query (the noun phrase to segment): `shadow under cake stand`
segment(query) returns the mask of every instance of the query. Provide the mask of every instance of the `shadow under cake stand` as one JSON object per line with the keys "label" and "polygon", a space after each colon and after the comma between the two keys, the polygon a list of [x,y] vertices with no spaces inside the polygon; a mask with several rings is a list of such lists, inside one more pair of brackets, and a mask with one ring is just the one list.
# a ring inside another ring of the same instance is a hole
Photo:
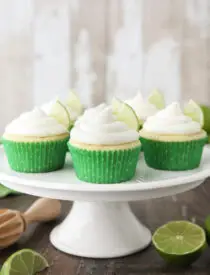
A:
{"label": "shadow under cake stand", "polygon": [[50,235],[50,239],[53,245],[58,249],[66,253],[84,257],[97,258],[109,258],[125,256],[141,250],[147,247],[151,241],[151,231],[141,223],[132,212],[128,202],[144,200],[169,196],[184,192],[200,185],[210,174],[210,149],[205,147],[202,162],[200,167],[191,171],[178,172],[160,171],[149,168],[145,163],[143,155],[140,157],[135,178],[128,182],[120,184],[89,184],[80,181],[76,178],[69,155],[67,158],[66,164],[63,170],[49,173],[39,174],[29,174],[17,173],[9,169],[2,147],[0,150],[0,181],[6,186],[17,191],[37,196],[53,198],[61,200],[74,201],[73,206],[70,212],[62,223],[53,229]]}

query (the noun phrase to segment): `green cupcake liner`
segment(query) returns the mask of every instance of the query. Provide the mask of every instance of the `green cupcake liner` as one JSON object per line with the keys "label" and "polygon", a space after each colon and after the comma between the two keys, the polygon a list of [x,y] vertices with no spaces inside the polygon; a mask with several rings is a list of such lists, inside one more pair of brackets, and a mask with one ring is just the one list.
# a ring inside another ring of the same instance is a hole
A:
{"label": "green cupcake liner", "polygon": [[12,169],[19,172],[30,173],[38,173],[54,171],[63,168],[65,161],[67,143],[70,137],[59,140],[48,141],[36,142],[20,142],[8,140],[3,138],[2,141],[6,155],[7,155],[8,162],[11,168]]}
{"label": "green cupcake liner", "polygon": [[133,178],[135,174],[137,164],[141,147],[140,145],[130,149],[120,150],[90,150],[78,148],[68,143],[69,148],[72,158],[75,171],[78,178],[83,181],[93,183],[118,183],[127,181]]}
{"label": "green cupcake liner", "polygon": [[166,142],[153,140],[141,137],[140,139],[144,149],[145,160],[148,166],[156,169],[163,170],[178,171],[191,170],[197,168],[200,164],[201,159],[204,146],[206,144],[207,138],[203,138],[198,140],[187,141],[181,142]]}

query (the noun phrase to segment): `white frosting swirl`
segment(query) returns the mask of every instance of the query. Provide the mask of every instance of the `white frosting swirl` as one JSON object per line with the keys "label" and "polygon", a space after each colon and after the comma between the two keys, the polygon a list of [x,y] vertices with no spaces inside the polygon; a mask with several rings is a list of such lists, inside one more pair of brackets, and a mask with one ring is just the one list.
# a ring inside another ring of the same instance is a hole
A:
{"label": "white frosting swirl", "polygon": [[148,117],[153,115],[156,114],[158,110],[154,105],[150,103],[146,100],[144,100],[142,95],[140,94],[142,93],[137,93],[137,94],[134,98],[124,101],[129,105],[130,105],[136,113],[138,117],[142,120],[146,120]]}
{"label": "white frosting swirl", "polygon": [[86,110],[82,117],[77,120],[74,127],[71,132],[71,139],[75,141],[87,144],[102,145],[116,145],[136,141],[139,139],[139,135],[137,131],[131,129],[124,123],[116,120],[112,113],[111,107],[105,104],[101,104],[95,108],[93,108]]}
{"label": "white frosting swirl", "polygon": [[[48,116],[51,112],[52,108],[58,99],[56,99],[54,100],[49,102],[41,106],[41,108]],[[79,116],[80,115],[73,110],[73,109],[66,105],[67,104],[62,103],[66,108],[69,114],[70,118],[72,121],[76,121],[76,120]]]}
{"label": "white frosting swirl", "polygon": [[201,125],[198,123],[194,121],[189,117],[184,115],[180,107],[179,103],[175,102],[174,102],[163,110],[159,111],[156,115],[149,117],[143,126],[143,130],[147,131],[147,132],[163,134],[192,134],[199,133],[201,130]]}
{"label": "white frosting swirl", "polygon": [[21,114],[18,118],[14,120],[7,126],[5,130],[5,134],[15,135],[19,135],[31,137],[45,137],[62,134],[68,133],[64,126],[63,126],[57,122],[54,118],[50,117],[44,112],[41,109],[37,108],[33,109],[35,110]]}

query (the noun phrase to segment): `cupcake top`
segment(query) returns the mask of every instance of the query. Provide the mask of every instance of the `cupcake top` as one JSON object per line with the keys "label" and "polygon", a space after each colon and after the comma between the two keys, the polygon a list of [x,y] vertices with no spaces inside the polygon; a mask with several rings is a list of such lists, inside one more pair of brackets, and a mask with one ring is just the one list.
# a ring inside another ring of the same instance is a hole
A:
{"label": "cupcake top", "polygon": [[20,135],[30,137],[45,137],[63,134],[68,133],[64,126],[63,126],[57,122],[54,118],[50,117],[44,112],[39,108],[35,108],[34,110],[22,114],[17,118],[12,121],[6,128],[5,130],[5,134],[12,135]]}
{"label": "cupcake top", "polygon": [[193,121],[190,117],[186,116],[185,116],[180,107],[179,103],[175,102],[174,102],[163,110],[159,111],[156,115],[149,117],[146,121],[143,126],[143,130],[147,132],[163,134],[187,135],[191,134],[195,134],[201,132],[202,129],[200,124],[197,122]]}
{"label": "cupcake top", "polygon": [[[51,112],[52,108],[58,99],[54,99],[56,100],[53,100],[41,106],[41,108],[48,116]],[[79,115],[71,108],[67,105],[62,103],[64,105],[68,112],[70,116],[70,118],[73,122],[74,121],[78,118]]]}
{"label": "cupcake top", "polygon": [[82,117],[77,120],[74,127],[71,132],[71,139],[78,142],[87,144],[100,145],[117,145],[137,141],[139,138],[139,133],[136,131],[131,129],[124,123],[116,120],[112,112],[112,108],[106,104],[102,104],[94,108],[86,110]]}
{"label": "cupcake top", "polygon": [[145,101],[141,93],[137,93],[137,94],[134,98],[125,101],[127,104],[131,106],[136,113],[139,118],[145,121],[148,117],[153,115],[157,113],[158,111],[158,110],[154,105],[150,103],[146,100]]}

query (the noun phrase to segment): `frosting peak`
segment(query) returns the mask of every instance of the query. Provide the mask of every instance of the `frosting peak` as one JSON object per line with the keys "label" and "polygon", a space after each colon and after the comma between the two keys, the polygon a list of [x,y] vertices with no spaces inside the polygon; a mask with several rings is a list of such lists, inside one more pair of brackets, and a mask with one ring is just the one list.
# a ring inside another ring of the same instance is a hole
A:
{"label": "frosting peak", "polygon": [[138,132],[129,128],[125,123],[116,120],[112,112],[112,108],[106,104],[102,104],[94,108],[86,110],[82,117],[79,118],[75,124],[75,125],[71,132],[71,138],[72,140],[87,144],[102,145],[114,145],[132,142],[138,140],[139,136]]}
{"label": "frosting peak", "polygon": [[40,137],[44,137],[56,135],[63,134],[67,133],[66,129],[53,118],[47,116],[45,112],[44,112],[39,108],[34,108],[32,111],[21,114],[18,118],[15,119],[6,127],[5,132],[6,134],[17,135],[22,135],[30,137],[34,137],[35,136]]}
{"label": "frosting peak", "polygon": [[160,111],[155,115],[148,118],[143,127],[144,130],[149,132],[163,134],[192,134],[199,133],[201,130],[201,125],[198,123],[194,121],[189,117],[184,115],[178,102],[174,102],[163,110]]}
{"label": "frosting peak", "polygon": [[145,100],[140,92],[138,92],[135,97],[126,101],[125,102],[133,108],[137,115],[140,119],[145,120],[150,116],[154,115],[158,111],[156,107],[152,104]]}

